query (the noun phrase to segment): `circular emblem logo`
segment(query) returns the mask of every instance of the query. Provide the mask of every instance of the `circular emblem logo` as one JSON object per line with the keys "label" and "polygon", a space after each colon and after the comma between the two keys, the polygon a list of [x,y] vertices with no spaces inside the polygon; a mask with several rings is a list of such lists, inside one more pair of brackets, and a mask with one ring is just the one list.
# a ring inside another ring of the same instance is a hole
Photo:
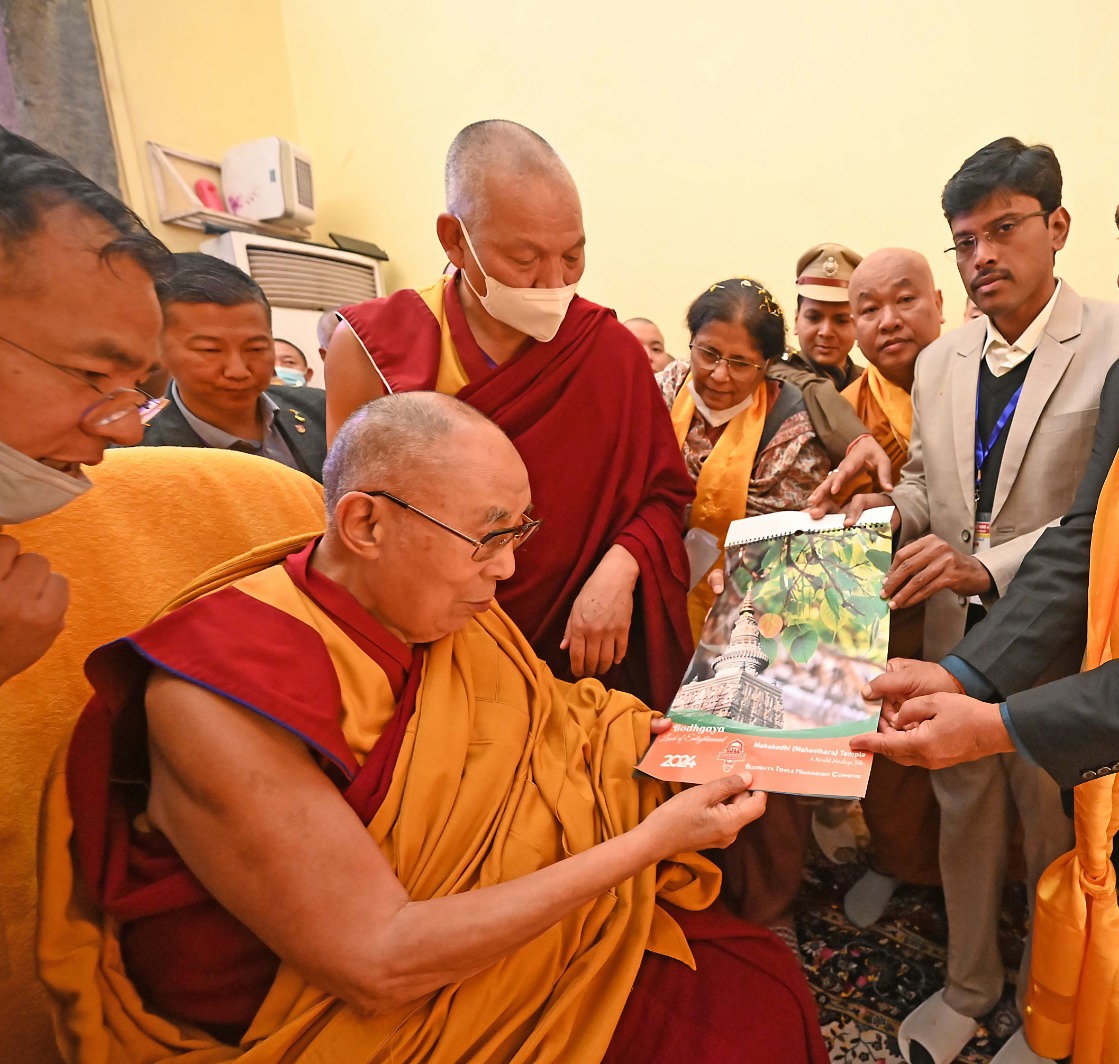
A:
{"label": "circular emblem logo", "polygon": [[839,269],[839,265],[834,257],[830,256],[825,260],[822,268],[825,276],[831,278],[837,276]]}

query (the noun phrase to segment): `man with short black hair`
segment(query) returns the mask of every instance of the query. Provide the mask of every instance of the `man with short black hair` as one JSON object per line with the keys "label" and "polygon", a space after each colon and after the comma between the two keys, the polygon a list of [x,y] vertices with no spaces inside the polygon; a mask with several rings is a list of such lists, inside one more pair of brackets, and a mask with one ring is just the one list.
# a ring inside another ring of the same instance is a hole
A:
{"label": "man with short black hair", "polygon": [[302,349],[288,339],[274,338],[276,359],[273,381],[275,385],[294,387],[302,387],[309,384],[314,374]]}
{"label": "man with short black hair", "polygon": [[219,259],[199,253],[175,254],[175,270],[157,289],[163,312],[163,363],[171,375],[170,404],[146,425],[143,446],[186,446],[223,448],[258,454],[301,471],[320,481],[325,453],[325,394],[317,389],[270,387],[275,365],[270,304],[258,284],[238,268]]}
{"label": "man with short black hair", "polygon": [[[167,268],[170,255],[129,209],[62,159],[0,127],[0,526],[18,524],[57,510],[90,487],[81,466],[98,464],[108,444],[136,442],[141,434],[141,411],[150,400],[137,387],[154,363],[159,343],[159,315],[153,280]],[[0,535],[0,684],[41,658],[62,627],[68,599],[67,584],[40,555],[22,553],[17,539]]]}
{"label": "man with short black hair", "polygon": [[[889,496],[859,495],[848,507],[849,521],[867,505],[894,503],[901,544],[883,587],[893,609],[927,600],[923,653],[931,661],[941,660],[1002,595],[1030,546],[1068,509],[1088,462],[1104,379],[1119,353],[1119,306],[1080,297],[1054,275],[1054,255],[1065,245],[1071,220],[1061,203],[1062,175],[1053,149],[1008,138],[994,141],[969,158],[945,187],[941,202],[952,232],[953,254],[966,289],[984,315],[928,346],[917,360],[911,452],[898,487]],[[1071,845],[1071,826],[1062,811],[1057,784],[1032,760],[1010,751],[933,772],[933,783],[941,809],[940,859],[949,923],[947,985],[903,1022],[898,1036],[908,1060],[919,1045],[934,1062],[953,1060],[1001,995],[1004,977],[996,930],[1014,810],[1022,817],[1030,904],[1043,869]],[[999,1063],[1038,1060],[1019,1034],[998,1054]],[[1027,984],[1029,953],[1026,949],[1019,984],[1020,996]]]}

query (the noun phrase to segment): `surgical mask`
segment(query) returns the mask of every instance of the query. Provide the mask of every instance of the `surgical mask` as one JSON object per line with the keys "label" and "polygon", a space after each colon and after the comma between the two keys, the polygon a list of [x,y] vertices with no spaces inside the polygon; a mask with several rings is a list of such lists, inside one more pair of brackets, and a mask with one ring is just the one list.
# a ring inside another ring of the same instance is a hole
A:
{"label": "surgical mask", "polygon": [[548,342],[554,338],[564,319],[570,304],[576,293],[577,284],[554,289],[534,288],[515,288],[507,286],[488,275],[480,262],[464,223],[458,218],[468,247],[482,272],[486,285],[486,295],[480,295],[463,272],[466,283],[487,312],[495,319],[542,342]]}
{"label": "surgical mask", "polygon": [[283,385],[291,387],[301,387],[306,385],[305,372],[293,368],[277,366],[274,370],[274,376],[279,379]]}
{"label": "surgical mask", "polygon": [[86,492],[92,485],[86,476],[73,477],[61,471],[50,468],[0,442],[0,525],[22,523],[56,511]]}
{"label": "surgical mask", "polygon": [[688,379],[687,386],[697,409],[707,422],[714,427],[719,427],[726,424],[739,414],[751,408],[756,398],[756,392],[751,392],[745,400],[729,408],[720,410],[713,410],[707,406],[699,394],[693,380]]}

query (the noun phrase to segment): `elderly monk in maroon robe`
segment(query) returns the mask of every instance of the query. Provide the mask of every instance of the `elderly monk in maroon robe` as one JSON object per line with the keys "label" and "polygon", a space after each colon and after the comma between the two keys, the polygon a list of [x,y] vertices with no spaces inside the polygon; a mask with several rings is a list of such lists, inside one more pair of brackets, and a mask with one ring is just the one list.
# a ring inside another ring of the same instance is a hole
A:
{"label": "elderly monk in maroon robe", "polygon": [[86,669],[95,690],[48,782],[41,839],[40,972],[54,999],[60,1044],[71,1064],[410,1062],[512,1064],[825,1063],[814,1000],[795,959],[774,936],[717,908],[718,872],[695,848],[724,845],[766,808],[765,794],[748,792],[749,776],[734,775],[681,792],[632,772],[661,721],[636,699],[590,680],[558,682],[491,599],[541,520],[526,516],[533,496],[523,462],[499,429],[465,403],[430,393],[386,397],[363,408],[341,430],[324,467],[327,532],[262,547],[206,573],[156,622],[93,653]]}
{"label": "elderly monk in maroon robe", "polygon": [[328,436],[361,404],[388,392],[432,390],[456,396],[491,417],[512,439],[528,469],[539,509],[549,515],[548,527],[528,548],[516,574],[499,589],[497,600],[560,677],[600,676],[606,685],[630,691],[656,707],[666,708],[682,676],[692,648],[685,603],[688,567],[682,541],[684,508],[694,493],[642,347],[611,311],[574,294],[584,268],[584,235],[579,197],[572,178],[554,150],[534,132],[513,122],[489,121],[469,125],[452,142],[446,165],[447,210],[437,218],[437,235],[456,273],[429,286],[343,309],[327,358]]}

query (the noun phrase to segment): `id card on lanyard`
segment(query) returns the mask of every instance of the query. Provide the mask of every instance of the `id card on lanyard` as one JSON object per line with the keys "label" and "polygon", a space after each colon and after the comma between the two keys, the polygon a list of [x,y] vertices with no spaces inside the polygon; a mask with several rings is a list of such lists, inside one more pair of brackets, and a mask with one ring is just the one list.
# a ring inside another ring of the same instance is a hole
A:
{"label": "id card on lanyard", "polygon": [[[1011,396],[996,422],[988,439],[984,441],[982,437],[979,420],[980,406],[979,388],[977,386],[975,428],[975,501],[976,507],[973,546],[973,553],[977,554],[990,548],[990,528],[991,512],[979,512],[983,473],[986,461],[1008,424],[1016,409],[1024,386],[1024,381]],[[971,596],[970,602],[981,605],[979,596]]]}

